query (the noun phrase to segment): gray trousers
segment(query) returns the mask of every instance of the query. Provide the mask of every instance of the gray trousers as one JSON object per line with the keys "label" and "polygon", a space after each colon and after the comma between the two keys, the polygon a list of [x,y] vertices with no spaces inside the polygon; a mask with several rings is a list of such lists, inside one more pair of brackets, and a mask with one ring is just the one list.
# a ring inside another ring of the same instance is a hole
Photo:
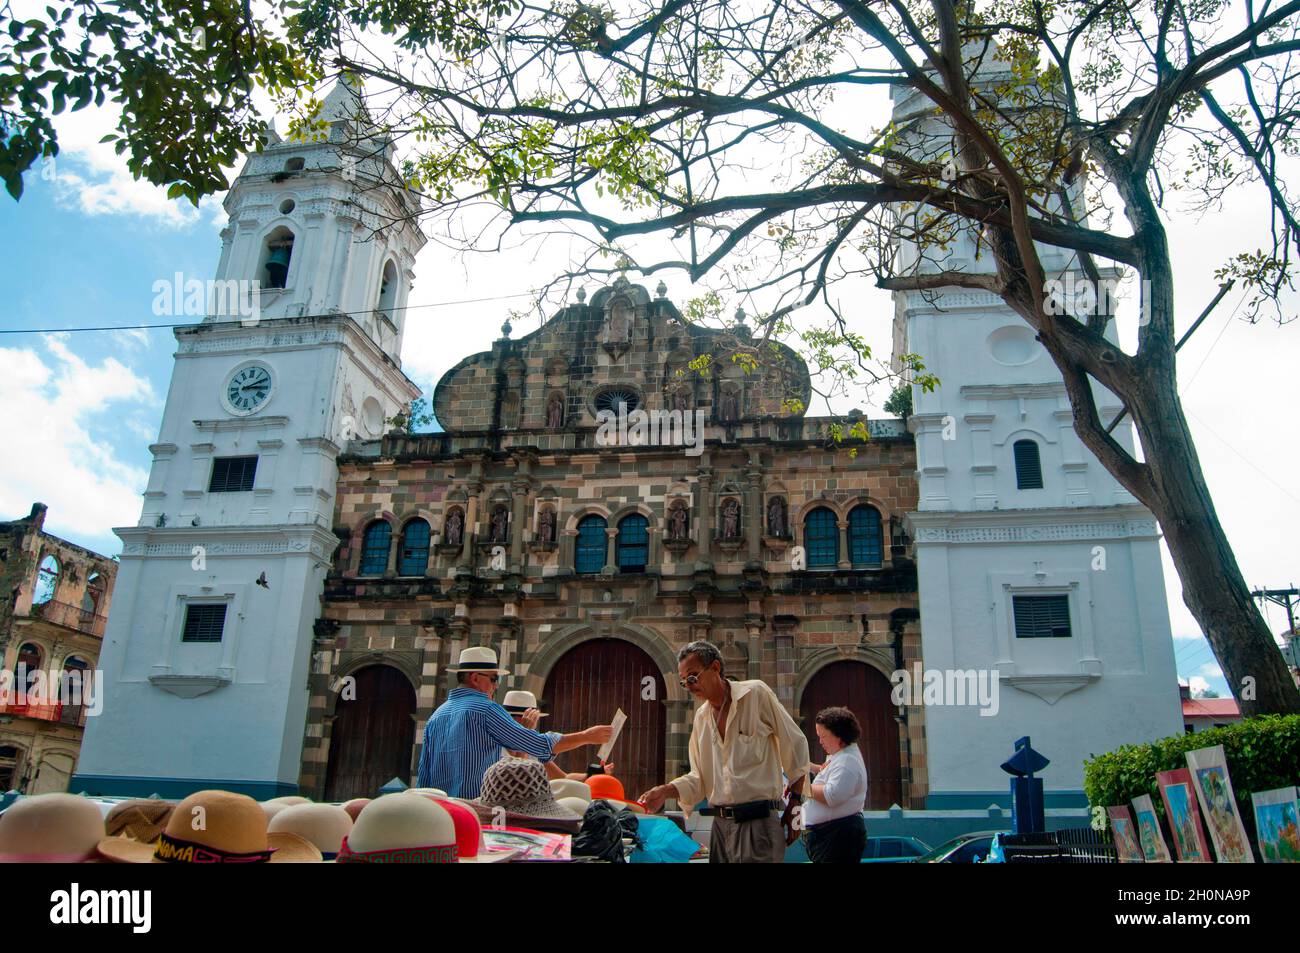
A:
{"label": "gray trousers", "polygon": [[779,863],[783,861],[786,847],[784,833],[779,814],[774,813],[767,818],[742,822],[714,816],[709,848],[709,863]]}

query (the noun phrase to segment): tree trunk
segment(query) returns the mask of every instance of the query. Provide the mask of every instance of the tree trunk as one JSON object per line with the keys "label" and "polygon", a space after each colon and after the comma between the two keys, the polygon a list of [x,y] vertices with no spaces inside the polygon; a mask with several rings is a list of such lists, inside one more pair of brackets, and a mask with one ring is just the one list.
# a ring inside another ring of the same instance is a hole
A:
{"label": "tree trunk", "polygon": [[1216,512],[1180,405],[1172,373],[1159,383],[1140,386],[1129,395],[1129,407],[1135,419],[1151,477],[1150,493],[1135,494],[1154,513],[1163,531],[1183,587],[1183,600],[1206,636],[1245,717],[1263,713],[1300,713],[1300,696],[1271,633],[1250,595]]}

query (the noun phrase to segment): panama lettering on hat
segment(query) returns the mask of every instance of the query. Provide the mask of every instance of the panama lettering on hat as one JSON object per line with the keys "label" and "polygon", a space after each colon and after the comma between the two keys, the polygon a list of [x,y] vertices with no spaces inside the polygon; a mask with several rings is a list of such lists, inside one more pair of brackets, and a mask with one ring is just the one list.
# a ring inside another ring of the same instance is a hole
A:
{"label": "panama lettering on hat", "polygon": [[448,671],[460,673],[494,673],[502,675],[510,674],[508,670],[500,668],[495,650],[488,647],[472,647],[461,650],[457,664],[448,666]]}

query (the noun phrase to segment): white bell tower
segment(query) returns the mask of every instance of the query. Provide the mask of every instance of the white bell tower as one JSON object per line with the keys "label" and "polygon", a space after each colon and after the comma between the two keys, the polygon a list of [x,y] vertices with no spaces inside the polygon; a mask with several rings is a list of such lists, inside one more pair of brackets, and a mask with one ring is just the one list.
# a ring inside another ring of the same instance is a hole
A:
{"label": "white bell tower", "polygon": [[[1008,805],[1008,776],[999,769],[1022,735],[1052,761],[1042,776],[1048,808],[1083,808],[1083,761],[1124,744],[1180,734],[1183,723],[1155,519],[1094,458],[1074,432],[1072,412],[1061,374],[1028,325],[990,291],[955,288],[895,293],[894,354],[917,353],[942,384],[929,395],[915,386],[909,428],[915,433],[919,503],[907,519],[916,544],[924,669],[942,672],[997,672],[999,690],[996,714],[969,705],[926,705],[926,748],[930,809],[983,809],[995,801]],[[941,164],[953,142],[951,131],[930,116],[930,104],[911,90],[895,88],[894,115],[916,154]],[[915,246],[900,247],[900,269],[993,271],[987,253],[979,260],[971,235],[963,235],[919,262]],[[1039,247],[1049,278],[1083,281],[1061,249]],[[1097,386],[1097,403],[1104,421],[1114,419],[1122,407],[1114,395]],[[1115,431],[1116,440],[1132,449],[1133,432],[1126,423]]]}
{"label": "white bell tower", "polygon": [[72,792],[176,796],[216,786],[265,798],[297,791],[311,650],[323,579],[338,540],[332,530],[338,455],[350,439],[379,437],[388,419],[420,393],[401,370],[399,357],[415,257],[426,240],[414,221],[420,200],[402,187],[392,162],[393,148],[371,125],[359,98],[341,83],[325,98],[321,114],[329,129],[326,141],[293,144],[269,131],[266,149],[249,157],[224,202],[229,219],[205,317],[195,325],[177,328],[175,363],[139,525],[115,529],[125,547],[100,661],[105,687],[104,712],[88,723]]}

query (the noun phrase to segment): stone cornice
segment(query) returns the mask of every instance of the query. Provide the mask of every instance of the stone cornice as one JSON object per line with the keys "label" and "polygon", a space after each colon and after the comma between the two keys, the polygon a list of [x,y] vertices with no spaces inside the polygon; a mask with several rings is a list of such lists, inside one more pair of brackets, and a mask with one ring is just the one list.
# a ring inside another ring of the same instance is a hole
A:
{"label": "stone cornice", "polygon": [[1158,524],[1150,512],[1140,505],[1124,504],[1110,507],[1071,507],[963,512],[951,511],[918,511],[907,514],[906,520],[909,531],[918,545],[933,544],[1050,542],[1110,539],[1158,539],[1160,535]]}
{"label": "stone cornice", "polygon": [[115,527],[114,532],[123,542],[122,560],[146,557],[164,557],[192,559],[194,546],[202,546],[206,556],[285,555],[311,555],[326,561],[331,559],[340,541],[329,528],[311,524],[302,525],[166,527]]}
{"label": "stone cornice", "polygon": [[1021,384],[999,385],[988,384],[982,385],[968,385],[960,387],[960,397],[967,399],[1047,398],[1066,397],[1064,382],[1046,382]]}

